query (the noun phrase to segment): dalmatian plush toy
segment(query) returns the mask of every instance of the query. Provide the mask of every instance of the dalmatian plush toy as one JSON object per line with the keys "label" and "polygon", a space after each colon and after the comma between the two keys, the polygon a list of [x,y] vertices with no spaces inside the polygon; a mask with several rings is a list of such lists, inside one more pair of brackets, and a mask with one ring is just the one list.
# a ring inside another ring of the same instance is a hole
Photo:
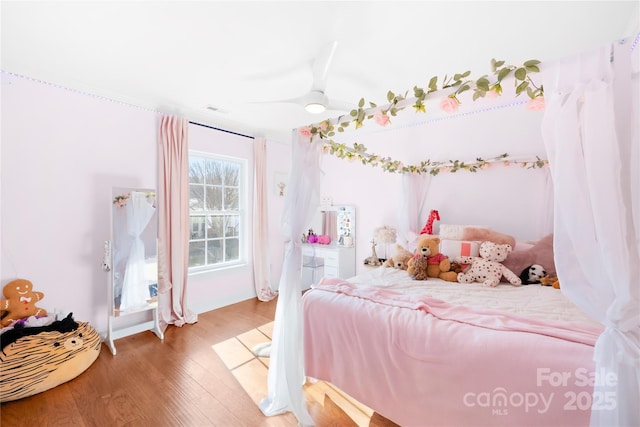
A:
{"label": "dalmatian plush toy", "polygon": [[468,283],[479,282],[486,286],[494,287],[499,284],[503,275],[512,285],[519,285],[523,282],[516,274],[502,264],[512,250],[511,244],[498,244],[489,241],[485,241],[481,243],[479,250],[479,257],[461,256],[454,257],[454,262],[461,264],[470,264],[470,267],[465,271],[458,274],[457,278],[459,283]]}

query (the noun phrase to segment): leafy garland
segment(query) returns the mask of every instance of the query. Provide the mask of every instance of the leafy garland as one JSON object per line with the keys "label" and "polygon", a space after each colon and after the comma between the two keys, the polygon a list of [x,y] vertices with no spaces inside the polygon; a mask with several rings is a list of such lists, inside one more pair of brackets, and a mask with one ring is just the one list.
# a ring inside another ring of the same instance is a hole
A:
{"label": "leafy garland", "polygon": [[[374,167],[379,166],[386,172],[399,173],[428,173],[435,175],[441,172],[456,172],[460,170],[475,172],[488,167],[490,163],[501,162],[505,165],[515,164],[527,168],[541,168],[548,165],[548,160],[539,158],[529,161],[519,161],[510,159],[507,153],[488,159],[477,158],[470,162],[455,160],[444,162],[438,162],[428,159],[416,165],[405,165],[399,161],[367,152],[367,148],[362,144],[354,143],[352,147],[338,143],[330,139],[336,132],[342,132],[354,122],[356,130],[363,126],[365,120],[374,119],[377,124],[384,127],[391,123],[391,118],[408,105],[407,92],[398,95],[388,90],[386,107],[380,108],[373,102],[369,102],[369,108],[365,109],[365,100],[361,97],[357,109],[350,111],[350,120],[342,120],[344,116],[338,118],[337,127],[328,119],[314,125],[302,127],[299,131],[301,136],[309,138],[312,143],[315,137],[325,141],[323,151],[342,159],[357,160]],[[473,90],[473,102],[482,97],[495,98],[503,93],[502,81],[512,73],[515,79],[514,85],[516,97],[526,91],[530,99],[526,107],[531,110],[540,110],[545,107],[543,85],[537,86],[531,77],[531,73],[539,72],[540,60],[528,60],[520,66],[505,65],[505,61],[498,61],[491,59],[491,66],[496,79],[492,83],[488,76],[484,75],[475,81],[468,79],[470,71],[450,76],[445,76],[439,89],[437,76],[432,77],[425,88],[414,86],[413,91],[413,107],[416,112],[426,113],[425,100],[429,95],[440,90],[455,88],[440,104],[440,108],[449,113],[456,112],[461,103],[457,96],[469,90]]]}
{"label": "leafy garland", "polygon": [[505,166],[518,165],[523,168],[530,169],[542,168],[548,165],[548,160],[542,159],[538,156],[533,160],[524,161],[510,159],[507,153],[502,154],[491,158],[485,159],[479,157],[472,161],[468,162],[459,160],[437,161],[425,160],[416,165],[405,165],[400,161],[374,154],[367,153],[364,145],[355,143],[353,148],[347,146],[330,140],[324,144],[323,148],[324,152],[331,154],[339,158],[353,161],[358,160],[364,165],[370,165],[374,167],[380,166],[385,172],[398,173],[406,173],[419,174],[428,173],[434,176],[446,172],[454,173],[460,171],[479,172],[477,171],[488,169],[492,163],[501,163]]}

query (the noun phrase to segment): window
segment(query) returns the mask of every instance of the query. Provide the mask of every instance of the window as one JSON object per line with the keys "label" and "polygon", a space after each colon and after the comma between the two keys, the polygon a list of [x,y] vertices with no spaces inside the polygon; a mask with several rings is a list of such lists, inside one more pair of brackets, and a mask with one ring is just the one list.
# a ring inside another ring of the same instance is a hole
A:
{"label": "window", "polygon": [[245,215],[244,204],[246,175],[246,164],[245,160],[191,152],[189,158],[190,214],[189,271],[197,271],[214,269],[240,263],[243,259],[243,250]]}

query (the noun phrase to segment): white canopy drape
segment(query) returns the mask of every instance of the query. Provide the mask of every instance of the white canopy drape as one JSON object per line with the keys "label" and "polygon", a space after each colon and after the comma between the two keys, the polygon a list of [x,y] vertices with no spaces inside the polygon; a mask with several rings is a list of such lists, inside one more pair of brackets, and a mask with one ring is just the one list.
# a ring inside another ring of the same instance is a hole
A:
{"label": "white canopy drape", "polygon": [[547,105],[543,122],[543,135],[551,166],[555,196],[554,247],[556,266],[563,293],[593,318],[606,326],[595,347],[596,376],[591,419],[591,426],[636,426],[640,424],[640,413],[637,406],[640,401],[640,177],[640,146],[638,138],[638,103],[639,95],[637,78],[639,49],[627,42],[609,45],[558,62],[544,69],[544,86]]}
{"label": "white canopy drape", "polygon": [[424,216],[425,204],[432,176],[427,174],[406,174],[402,176],[402,207],[398,219],[399,222],[398,243],[412,251],[415,249],[415,242],[418,234],[424,225],[424,222],[428,216]]}
{"label": "white canopy drape", "polygon": [[308,412],[302,387],[305,382],[303,344],[303,324],[301,298],[301,268],[302,262],[301,237],[318,206],[321,174],[320,167],[321,144],[310,144],[307,138],[303,138],[294,130],[292,141],[293,161],[289,189],[285,197],[285,205],[282,220],[283,233],[287,239],[283,267],[280,280],[270,356],[271,358],[268,376],[268,396],[260,402],[259,406],[265,415],[274,415],[290,411],[297,417],[300,425],[314,425]]}

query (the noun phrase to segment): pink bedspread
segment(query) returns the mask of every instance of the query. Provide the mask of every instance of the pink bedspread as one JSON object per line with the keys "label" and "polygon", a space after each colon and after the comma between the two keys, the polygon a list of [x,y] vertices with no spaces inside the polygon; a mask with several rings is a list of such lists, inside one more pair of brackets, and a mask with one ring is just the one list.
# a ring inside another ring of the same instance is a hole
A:
{"label": "pink bedspread", "polygon": [[[590,324],[535,320],[496,310],[455,306],[429,296],[405,295],[395,291],[355,285],[335,278],[323,282],[303,296],[305,331],[305,369],[308,376],[331,382],[359,401],[402,426],[587,426],[589,422],[594,377],[593,346],[602,329]],[[593,401],[606,409],[607,403]]]}

